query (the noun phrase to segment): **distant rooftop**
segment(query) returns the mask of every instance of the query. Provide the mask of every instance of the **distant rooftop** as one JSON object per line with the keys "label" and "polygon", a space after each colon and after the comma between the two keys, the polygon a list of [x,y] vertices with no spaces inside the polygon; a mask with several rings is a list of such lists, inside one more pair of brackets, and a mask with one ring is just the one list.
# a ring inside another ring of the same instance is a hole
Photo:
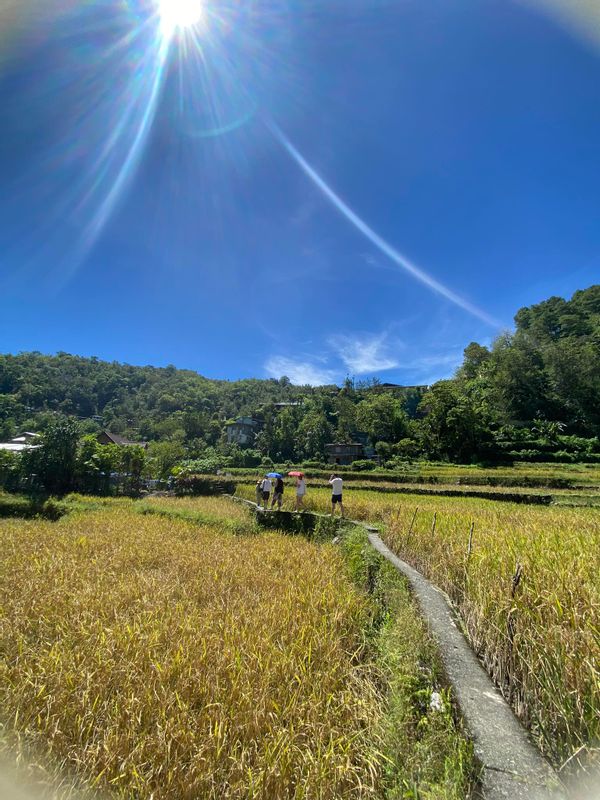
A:
{"label": "distant rooftop", "polygon": [[36,449],[40,445],[31,445],[26,443],[18,442],[12,442],[4,443],[0,443],[0,450],[16,452],[20,452],[33,449]]}
{"label": "distant rooftop", "polygon": [[123,446],[139,446],[146,447],[146,442],[138,442],[129,440],[122,436],[111,432],[107,430],[104,430],[97,435],[98,441],[102,444],[113,444]]}

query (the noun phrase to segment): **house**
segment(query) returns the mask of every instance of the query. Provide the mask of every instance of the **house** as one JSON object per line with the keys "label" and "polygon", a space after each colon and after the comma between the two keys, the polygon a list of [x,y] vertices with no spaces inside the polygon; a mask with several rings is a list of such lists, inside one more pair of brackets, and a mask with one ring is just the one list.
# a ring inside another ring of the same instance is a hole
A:
{"label": "house", "polygon": [[376,394],[387,392],[418,392],[423,393],[430,388],[426,385],[412,385],[414,386],[399,385],[391,383],[379,383],[369,387],[369,391]]}
{"label": "house", "polygon": [[40,434],[33,432],[25,431],[10,441],[16,443],[28,444],[32,445],[35,444],[35,440],[40,438]]}
{"label": "house", "polygon": [[247,445],[252,444],[261,426],[261,422],[250,417],[241,417],[226,425],[227,440],[228,444]]}
{"label": "house", "polygon": [[357,460],[365,458],[364,446],[359,442],[351,443],[333,443],[324,445],[329,464],[348,465]]}
{"label": "house", "polygon": [[21,452],[39,447],[39,445],[35,442],[40,438],[40,434],[32,432],[23,432],[16,437],[5,443],[0,443],[0,450],[16,452]]}
{"label": "house", "polygon": [[102,445],[108,445],[112,444],[120,446],[140,446],[147,449],[147,442],[138,442],[129,440],[117,434],[111,432],[107,430],[104,430],[97,435],[97,441]]}
{"label": "house", "polygon": [[376,383],[370,387],[369,387],[371,392],[378,393],[397,390],[406,388],[400,385],[391,383]]}

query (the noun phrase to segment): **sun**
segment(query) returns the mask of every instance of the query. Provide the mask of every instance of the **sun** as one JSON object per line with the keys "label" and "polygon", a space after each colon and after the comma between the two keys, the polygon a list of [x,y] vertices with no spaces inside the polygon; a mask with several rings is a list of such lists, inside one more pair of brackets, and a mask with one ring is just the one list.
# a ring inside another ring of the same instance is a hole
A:
{"label": "sun", "polygon": [[194,27],[202,21],[205,11],[204,4],[204,0],[158,0],[158,11],[160,18],[160,23],[163,34],[167,37],[171,37],[176,31],[182,31]]}

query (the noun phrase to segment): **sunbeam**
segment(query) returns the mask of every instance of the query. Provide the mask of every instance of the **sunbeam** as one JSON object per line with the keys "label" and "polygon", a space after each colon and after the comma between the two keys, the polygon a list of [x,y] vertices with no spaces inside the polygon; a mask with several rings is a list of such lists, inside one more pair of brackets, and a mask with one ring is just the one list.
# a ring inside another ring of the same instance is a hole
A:
{"label": "sunbeam", "polygon": [[176,31],[184,31],[194,27],[200,23],[204,17],[205,9],[203,0],[158,0],[158,11],[160,18],[160,23],[163,34],[168,40]]}
{"label": "sunbeam", "polygon": [[436,293],[442,296],[460,308],[494,328],[499,329],[504,327],[501,322],[495,319],[484,311],[461,297],[411,262],[378,234],[365,222],[339,197],[293,145],[277,125],[271,121],[267,121],[268,126],[276,138],[292,158],[322,193],[343,216],[361,233],[386,256],[420,282]]}

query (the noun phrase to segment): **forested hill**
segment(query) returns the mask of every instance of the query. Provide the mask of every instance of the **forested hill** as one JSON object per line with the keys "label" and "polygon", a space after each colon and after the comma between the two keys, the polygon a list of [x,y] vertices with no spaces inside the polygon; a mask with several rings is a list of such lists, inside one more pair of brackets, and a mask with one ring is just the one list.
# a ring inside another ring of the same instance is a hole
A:
{"label": "forested hill", "polygon": [[516,331],[500,336],[490,349],[472,342],[466,349],[464,361],[453,380],[437,382],[423,397],[423,390],[382,391],[372,384],[356,385],[348,380],[343,387],[295,387],[287,380],[212,381],[194,372],[174,368],[137,367],[60,353],[54,356],[31,353],[0,355],[0,440],[6,440],[22,429],[43,430],[56,412],[79,417],[84,431],[92,432],[102,427],[135,439],[176,441],[192,457],[209,447],[228,453],[225,437],[225,421],[243,415],[258,416],[264,424],[254,447],[269,458],[321,458],[325,441],[349,441],[357,431],[366,432],[384,460],[418,455],[463,460],[511,454],[540,459],[551,452],[571,459],[597,454],[600,431],[600,285],[576,292],[570,300],[554,297],[515,314]]}
{"label": "forested hill", "polygon": [[242,380],[233,382],[207,379],[195,372],[172,367],[132,366],[115,362],[105,362],[95,358],[84,358],[64,353],[48,356],[34,352],[15,355],[0,355],[0,426],[4,425],[4,434],[8,433],[7,424],[11,417],[16,426],[44,424],[47,412],[58,412],[97,422],[114,432],[146,439],[158,439],[171,436],[181,428],[187,436],[206,434],[212,422],[243,415],[254,415],[260,407],[275,403],[294,402],[313,392],[309,387],[295,387],[287,380]]}

